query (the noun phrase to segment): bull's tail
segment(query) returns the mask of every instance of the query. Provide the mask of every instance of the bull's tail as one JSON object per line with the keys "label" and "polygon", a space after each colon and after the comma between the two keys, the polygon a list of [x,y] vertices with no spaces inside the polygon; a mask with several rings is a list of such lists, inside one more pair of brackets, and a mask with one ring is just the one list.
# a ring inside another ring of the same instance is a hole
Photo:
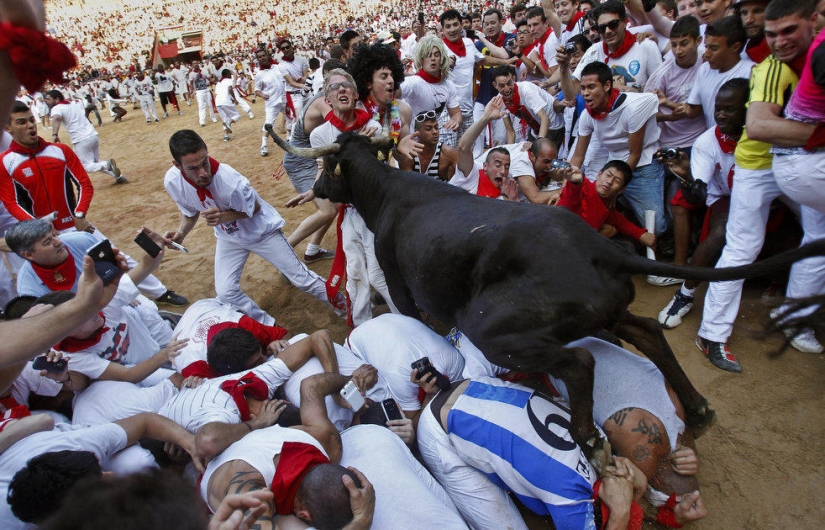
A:
{"label": "bull's tail", "polygon": [[626,254],[615,262],[620,271],[632,274],[644,274],[697,280],[702,281],[724,281],[740,279],[748,279],[761,276],[788,266],[797,261],[808,257],[819,256],[825,256],[825,239],[821,239],[800,247],[751,264],[737,267],[719,268],[680,266],[656,261],[634,254]]}

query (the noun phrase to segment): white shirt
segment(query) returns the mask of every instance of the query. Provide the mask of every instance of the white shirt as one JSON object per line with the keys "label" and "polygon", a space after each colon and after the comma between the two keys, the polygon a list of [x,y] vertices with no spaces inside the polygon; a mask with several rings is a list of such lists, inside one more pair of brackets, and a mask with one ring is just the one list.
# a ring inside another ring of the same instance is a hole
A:
{"label": "white shirt", "polygon": [[139,96],[143,96],[143,99],[151,99],[153,95],[153,84],[150,78],[146,77],[141,80],[135,80],[134,87],[135,92]]}
{"label": "white shirt", "polygon": [[716,94],[721,86],[730,79],[739,78],[749,79],[754,62],[749,59],[741,59],[734,67],[724,73],[711,69],[709,63],[704,63],[699,69],[691,92],[687,100],[690,105],[702,105],[707,127],[712,128],[716,126],[714,115]]}
{"label": "white shirt", "polygon": [[474,104],[473,99],[474,77],[475,65],[485,58],[469,38],[462,38],[466,51],[463,57],[457,55],[448,48],[447,49],[448,57],[455,57],[455,63],[450,74],[449,79],[455,86],[462,114],[468,114],[472,113]]}
{"label": "white shirt", "polygon": [[155,72],[154,77],[157,82],[157,88],[158,92],[169,92],[173,91],[173,76],[168,73],[164,71],[165,72]]}
{"label": "white shirt", "polygon": [[[623,56],[615,59],[608,59],[604,51],[603,43],[597,43],[590,47],[579,63],[573,75],[574,79],[581,80],[581,73],[586,65],[596,60],[606,62],[613,73],[614,79],[621,75],[625,85],[638,84],[644,87],[648,78],[662,62],[662,58],[656,44],[649,40],[645,40],[641,43],[634,44]],[[625,38],[635,38],[633,34],[628,32]]]}
{"label": "white shirt", "polygon": [[234,88],[233,82],[231,78],[222,79],[215,87],[215,106],[231,106],[236,105],[230,95],[230,93]]}
{"label": "white shirt", "polygon": [[360,358],[377,368],[380,376],[386,381],[390,391],[404,411],[416,411],[420,409],[418,398],[418,385],[410,381],[411,363],[424,357],[428,357],[432,365],[452,381],[459,381],[464,364],[462,357],[447,341],[418,320],[398,314],[384,314],[360,325],[354,329],[347,340],[348,346]]}
{"label": "white shirt", "polygon": [[[682,103],[686,102],[695,84],[698,72],[703,63],[701,56],[697,56],[696,62],[690,68],[682,68],[676,64],[675,58],[671,57],[665,60],[662,64],[651,76],[645,86],[647,93],[658,89],[671,101],[675,103]],[[692,146],[697,137],[707,129],[704,116],[697,116],[696,118],[673,121],[664,121],[657,123],[661,131],[660,144],[666,147],[687,147]],[[666,115],[672,114],[673,110],[661,105],[658,111]]]}
{"label": "white shirt", "polygon": [[581,115],[579,122],[579,136],[593,136],[598,138],[600,145],[608,150],[609,159],[627,160],[630,153],[628,138],[629,134],[636,132],[645,127],[642,153],[636,167],[641,167],[651,163],[653,155],[658,148],[658,142],[660,131],[656,122],[656,115],[658,108],[658,97],[651,93],[644,93],[640,94],[627,92],[622,94],[626,98],[623,104],[611,112],[602,120],[594,120],[586,110]]}
{"label": "white shirt", "polygon": [[264,94],[269,97],[265,101],[265,105],[272,107],[285,103],[286,84],[283,77],[283,73],[279,66],[273,64],[267,69],[262,69],[255,75],[254,82],[254,89]]}
{"label": "white shirt", "polygon": [[51,117],[61,116],[63,126],[66,130],[73,145],[99,135],[85,115],[85,105],[78,102],[69,103],[69,104],[59,103],[53,106],[50,113]]}
{"label": "white shirt", "polygon": [[723,152],[716,137],[715,126],[701,135],[695,141],[690,160],[691,173],[695,179],[704,181],[708,186],[708,195],[706,201],[708,207],[721,198],[731,195],[731,189],[727,182],[732,179],[735,163],[734,153],[728,154]]}
{"label": "white shirt", "polygon": [[209,90],[209,80],[208,76],[205,71],[198,72],[193,70],[189,74],[189,82],[196,91],[205,90]]}
{"label": "white shirt", "polygon": [[[278,66],[283,76],[290,75],[293,81],[300,82],[299,80],[303,75],[304,71],[309,69],[307,59],[296,55],[292,61],[286,61],[282,59]],[[292,93],[302,91],[300,89],[288,84],[284,81],[286,91]]]}
{"label": "white shirt", "polygon": [[21,521],[14,516],[6,500],[10,482],[17,472],[25,467],[29,460],[44,453],[67,450],[76,451],[91,451],[102,464],[112,455],[126,447],[127,435],[124,429],[115,424],[107,424],[89,428],[77,428],[64,423],[58,423],[52,431],[36,433],[16,443],[0,455],[0,496],[4,502],[0,502],[0,526],[5,530],[27,529],[33,527]]}
{"label": "white shirt", "polygon": [[412,106],[412,116],[414,117],[423,112],[442,109],[446,106],[447,109],[460,107],[460,102],[455,84],[449,79],[435,84],[429,83],[416,74],[405,78],[401,86],[402,92],[402,99]]}
{"label": "white shirt", "polygon": [[[206,197],[201,201],[195,186],[184,179],[180,170],[174,167],[167,171],[164,181],[164,186],[183,214],[188,217],[194,217],[197,213],[216,206],[223,211],[232,210],[245,213],[248,217],[225,223],[214,227],[215,237],[239,244],[253,244],[265,239],[285,225],[284,220],[272,206],[261,198],[245,177],[228,165],[221,163],[213,173],[213,180],[207,188],[213,197]],[[260,207],[259,212],[254,212],[257,203]]]}
{"label": "white shirt", "polygon": [[[549,94],[531,82],[523,81],[515,83],[518,89],[520,104],[526,108],[540,125],[540,119],[538,113],[543,109],[550,120],[556,115],[552,110],[552,100]],[[516,135],[515,141],[522,142],[528,139],[529,126],[525,121],[508,111],[505,106],[503,110],[505,115],[510,116]],[[542,94],[547,95],[546,99]]]}
{"label": "white shirt", "polygon": [[172,361],[177,371],[181,372],[184,368],[197,361],[206,361],[207,341],[208,332],[211,326],[224,322],[237,323],[243,316],[236,307],[213,298],[208,298],[196,302],[187,309],[173,331],[173,335],[181,339],[189,339],[188,343]]}

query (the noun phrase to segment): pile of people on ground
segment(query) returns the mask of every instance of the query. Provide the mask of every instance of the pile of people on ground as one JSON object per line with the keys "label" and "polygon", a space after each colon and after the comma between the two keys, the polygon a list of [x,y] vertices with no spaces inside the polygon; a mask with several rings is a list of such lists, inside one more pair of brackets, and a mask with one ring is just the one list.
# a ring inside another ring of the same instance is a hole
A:
{"label": "pile of people on ground", "polygon": [[[594,361],[593,420],[615,453],[607,466],[597,469],[588,450],[573,441],[566,375],[520,371],[493,364],[460,328],[441,335],[395,304],[375,249],[375,237],[357,208],[315,196],[318,179],[341,170],[292,149],[282,163],[297,193],[286,207],[313,202],[315,210],[288,236],[279,212],[233,166],[210,157],[206,140],[185,126],[168,139],[173,161],[163,183],[181,218],[177,227],[161,235],[143,227],[137,236],[145,252],[133,258],[120,252],[86,217],[95,191],[88,173],[106,172],[120,184],[129,183],[114,160],[100,160],[98,136],[90,116],[105,104],[118,121],[130,96],[141,106],[148,126],[156,122],[155,91],[164,113],[195,102],[201,128],[220,119],[227,142],[242,110],[254,119],[246,98],[264,100],[260,155],[266,157],[273,127],[295,148],[325,148],[343,133],[382,136],[392,145],[387,165],[493,200],[568,209],[602,235],[633,251],[700,267],[730,267],[752,263],[760,254],[825,239],[823,72],[822,2],[812,0],[546,1],[463,13],[446,5],[436,19],[403,3],[375,16],[375,36],[355,29],[302,41],[313,57],[296,55],[297,42],[257,9],[167,2],[133,16],[162,18],[213,12],[243,20],[262,15],[253,50],[112,77],[21,93],[8,115],[0,166],[4,267],[0,267],[0,300],[4,308],[3,338],[0,437],[0,519],[4,528],[73,528],[138,520],[148,527],[234,528],[244,524],[286,528],[528,528],[521,514],[531,511],[559,528],[640,528],[645,517],[676,528],[707,516],[697,482],[698,458],[682,405],[653,362],[629,352],[609,333],[573,341],[566,348],[589,351]],[[324,329],[285,330],[239,286],[249,253],[264,257],[290,284],[317,299],[317,311],[333,311],[354,329],[341,345]],[[181,252],[200,217],[215,230],[215,297],[190,303],[153,276],[167,252]],[[738,374],[743,367],[727,345],[740,306],[742,280],[709,284],[696,344],[713,367]],[[657,318],[663,328],[677,328],[693,308],[698,281],[649,275],[651,285],[679,287]],[[795,262],[786,284],[789,300],[825,295],[825,257]],[[799,352],[823,353],[817,329],[796,327],[787,340]],[[784,304],[773,310],[774,321],[798,319],[817,309]],[[337,250],[321,249],[322,238],[340,215]],[[335,24],[359,14],[326,3]],[[334,258],[328,279],[307,265]],[[186,309],[181,313],[157,309],[160,303]],[[229,32],[210,37],[233,46]],[[302,260],[294,248],[309,238]]]}

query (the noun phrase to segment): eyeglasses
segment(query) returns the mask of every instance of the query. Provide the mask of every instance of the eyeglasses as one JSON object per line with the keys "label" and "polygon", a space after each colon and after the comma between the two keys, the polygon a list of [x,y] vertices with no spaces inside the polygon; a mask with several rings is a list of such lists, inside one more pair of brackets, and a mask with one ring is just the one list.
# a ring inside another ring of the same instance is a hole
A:
{"label": "eyeglasses", "polygon": [[518,31],[517,34],[520,35],[526,35],[528,36],[532,34],[532,32],[528,30],[524,31]]}
{"label": "eyeglasses", "polygon": [[616,31],[620,23],[620,19],[615,19],[605,24],[600,24],[596,26],[597,30],[599,34],[603,34],[609,29],[612,31]]}
{"label": "eyeglasses", "polygon": [[337,91],[341,88],[350,88],[354,87],[354,83],[347,81],[344,82],[334,83],[329,84],[327,88],[329,92]]}
{"label": "eyeglasses", "polygon": [[278,49],[282,50],[289,49],[293,47],[289,44],[284,44]]}
{"label": "eyeglasses", "polygon": [[423,112],[415,116],[415,123],[421,123],[428,120],[433,120],[437,118],[437,113],[433,110]]}

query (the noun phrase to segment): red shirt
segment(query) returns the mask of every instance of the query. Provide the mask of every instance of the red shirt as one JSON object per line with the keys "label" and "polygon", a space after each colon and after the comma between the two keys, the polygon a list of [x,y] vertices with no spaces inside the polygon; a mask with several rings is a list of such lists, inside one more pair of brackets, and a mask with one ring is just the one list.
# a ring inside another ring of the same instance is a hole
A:
{"label": "red shirt", "polygon": [[626,235],[638,240],[646,231],[632,223],[612,208],[608,208],[603,199],[598,195],[595,184],[584,177],[582,183],[578,185],[568,181],[564,187],[557,205],[565,207],[582,218],[594,229],[598,230],[605,224],[613,225],[620,234]]}
{"label": "red shirt", "polygon": [[56,211],[58,216],[52,225],[59,231],[74,227],[74,214],[79,213],[87,213],[92,199],[94,190],[93,185],[76,154],[67,145],[49,143],[39,138],[40,143],[37,148],[29,149],[13,141],[8,151],[0,155],[0,199],[10,214],[21,221],[45,216]]}

